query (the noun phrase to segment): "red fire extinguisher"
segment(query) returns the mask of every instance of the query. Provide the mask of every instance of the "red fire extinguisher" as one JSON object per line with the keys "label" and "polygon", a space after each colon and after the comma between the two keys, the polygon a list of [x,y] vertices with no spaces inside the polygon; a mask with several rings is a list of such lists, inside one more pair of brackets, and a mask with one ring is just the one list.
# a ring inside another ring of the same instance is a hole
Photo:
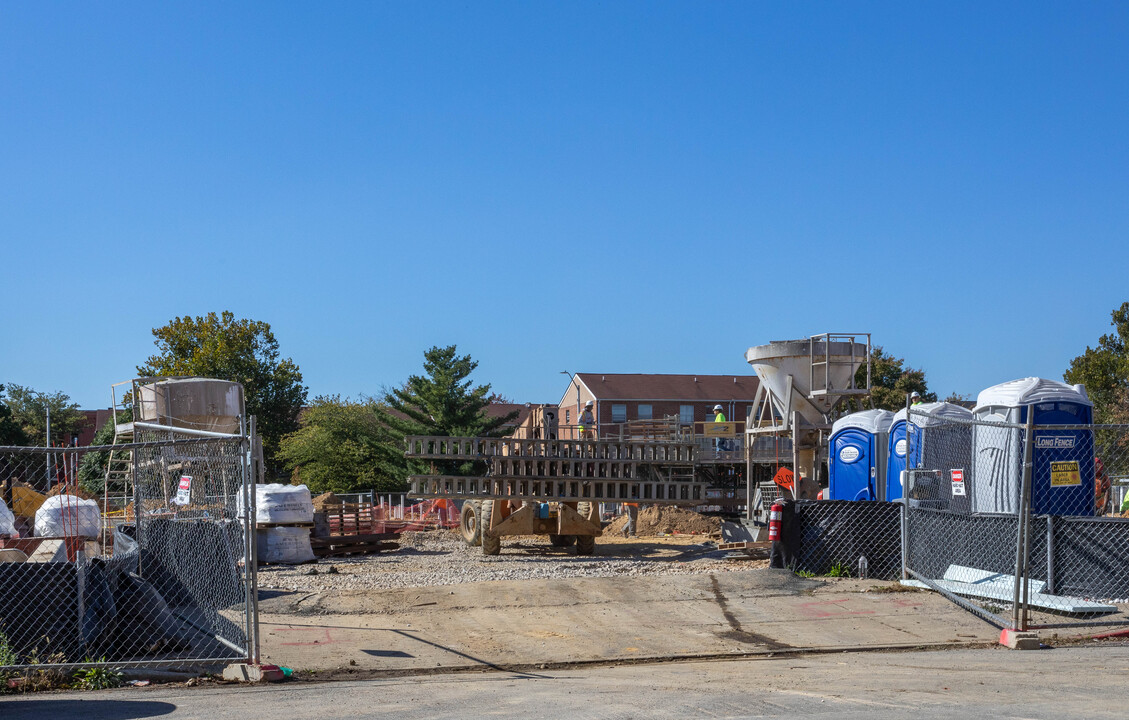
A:
{"label": "red fire extinguisher", "polygon": [[781,541],[781,532],[783,504],[779,502],[775,502],[770,508],[769,523],[769,541]]}

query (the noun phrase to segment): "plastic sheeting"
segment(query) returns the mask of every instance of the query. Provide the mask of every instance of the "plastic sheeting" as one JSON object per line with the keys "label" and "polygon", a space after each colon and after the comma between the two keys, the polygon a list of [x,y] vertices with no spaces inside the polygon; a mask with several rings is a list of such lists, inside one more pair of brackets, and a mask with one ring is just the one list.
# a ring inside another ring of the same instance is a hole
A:
{"label": "plastic sheeting", "polygon": [[14,515],[9,509],[3,500],[0,498],[0,535],[7,535],[14,536],[18,535],[14,522]]}
{"label": "plastic sheeting", "polygon": [[34,534],[38,537],[74,537],[97,538],[101,531],[101,518],[99,508],[94,500],[85,500],[77,496],[62,494],[47,499],[35,513]]}

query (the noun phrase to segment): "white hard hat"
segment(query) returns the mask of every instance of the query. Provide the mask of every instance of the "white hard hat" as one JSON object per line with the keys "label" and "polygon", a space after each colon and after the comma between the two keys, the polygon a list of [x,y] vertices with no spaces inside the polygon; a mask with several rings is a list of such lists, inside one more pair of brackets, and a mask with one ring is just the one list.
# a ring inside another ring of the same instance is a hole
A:
{"label": "white hard hat", "polygon": [[593,402],[592,400],[588,400],[585,404],[585,407],[591,407],[593,406]]}
{"label": "white hard hat", "polygon": [[723,408],[721,404],[716,404],[713,409],[716,411],[721,411]]}
{"label": "white hard hat", "polygon": [[921,396],[919,392],[914,390],[911,394],[911,398],[920,398]]}

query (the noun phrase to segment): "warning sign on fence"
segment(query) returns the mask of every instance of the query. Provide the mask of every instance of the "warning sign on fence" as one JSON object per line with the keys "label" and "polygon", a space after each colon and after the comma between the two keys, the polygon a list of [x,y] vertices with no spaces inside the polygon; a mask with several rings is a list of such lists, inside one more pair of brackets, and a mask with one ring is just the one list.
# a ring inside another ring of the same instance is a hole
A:
{"label": "warning sign on fence", "polygon": [[172,502],[178,505],[185,505],[189,504],[192,479],[192,476],[182,476],[179,481],[178,490],[176,495]]}
{"label": "warning sign on fence", "polygon": [[952,469],[950,472],[951,476],[952,490],[952,496],[966,496],[966,489],[963,474],[963,469]]}
{"label": "warning sign on fence", "polygon": [[1081,481],[1078,461],[1051,462],[1051,481],[1050,483],[1052,487],[1076,486],[1081,486]]}

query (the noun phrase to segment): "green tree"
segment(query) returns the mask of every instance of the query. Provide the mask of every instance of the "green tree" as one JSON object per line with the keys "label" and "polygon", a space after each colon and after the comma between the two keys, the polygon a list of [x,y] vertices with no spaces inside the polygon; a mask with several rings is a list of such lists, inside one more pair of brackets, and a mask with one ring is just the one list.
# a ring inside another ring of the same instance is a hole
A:
{"label": "green tree", "polygon": [[[380,471],[406,485],[408,475],[425,473],[427,465],[420,462],[408,462],[403,455],[405,437],[412,435],[497,437],[505,433],[504,425],[515,420],[519,413],[513,412],[501,417],[489,417],[484,409],[490,404],[491,385],[475,385],[469,378],[478,365],[469,355],[459,356],[455,344],[444,348],[433,347],[424,353],[424,376],[411,375],[402,387],[385,392],[382,403],[376,409],[377,418],[387,428],[392,445],[396,450],[380,460]],[[483,470],[474,463],[437,463],[437,469],[444,474],[471,474]]]}
{"label": "green tree", "polygon": [[81,412],[66,393],[60,392],[45,393],[19,385],[13,384],[8,387],[8,397],[4,400],[10,412],[11,418],[20,428],[30,445],[43,446],[47,445],[47,414],[50,410],[51,441],[53,445],[69,444],[72,437],[82,431],[87,422],[85,414]]}
{"label": "green tree", "polygon": [[19,423],[14,419],[12,411],[4,396],[5,392],[4,385],[0,384],[0,445],[12,446],[19,445],[26,445],[29,440]]}
{"label": "green tree", "polygon": [[387,492],[399,492],[405,489],[401,477],[388,475],[384,470],[397,455],[402,459],[402,449],[396,448],[388,430],[377,418],[375,401],[368,399],[358,402],[343,400],[338,396],[319,396],[302,415],[300,429],[282,437],[277,457],[292,474],[292,481],[304,483],[316,494],[326,492],[356,492],[374,489]]}
{"label": "green tree", "polygon": [[281,436],[298,429],[298,416],[308,394],[299,367],[289,358],[280,358],[279,345],[267,322],[235,318],[232,312],[225,311],[220,315],[211,312],[205,316],[175,318],[166,325],[152,331],[159,351],[136,369],[141,376],[200,376],[239,382],[243,385],[247,414],[257,416],[257,429],[263,440],[264,458],[268,472],[274,477],[280,469],[274,458]]}
{"label": "green tree", "polygon": [[1102,423],[1129,422],[1129,302],[1125,302],[1111,313],[1111,323],[1116,331],[1100,336],[1096,347],[1087,347],[1084,353],[1074,358],[1063,377],[1068,384],[1084,384],[1090,399],[1094,404],[1095,422]]}
{"label": "green tree", "polygon": [[[875,408],[895,411],[905,407],[906,396],[915,390],[920,393],[924,402],[935,402],[937,398],[936,394],[929,391],[924,370],[905,367],[905,360],[886,353],[882,347],[874,346],[871,353],[871,370],[872,390],[871,397]],[[856,386],[865,387],[866,377],[866,367],[862,365],[856,373]]]}
{"label": "green tree", "polygon": [[[78,481],[82,488],[97,496],[101,496],[105,483],[105,476],[111,453],[107,450],[87,451],[83,456],[78,468]],[[113,443],[115,428],[115,418],[109,418],[96,432],[92,441],[92,446],[107,446]],[[128,410],[118,410],[116,423],[125,423],[132,421],[132,413]]]}

